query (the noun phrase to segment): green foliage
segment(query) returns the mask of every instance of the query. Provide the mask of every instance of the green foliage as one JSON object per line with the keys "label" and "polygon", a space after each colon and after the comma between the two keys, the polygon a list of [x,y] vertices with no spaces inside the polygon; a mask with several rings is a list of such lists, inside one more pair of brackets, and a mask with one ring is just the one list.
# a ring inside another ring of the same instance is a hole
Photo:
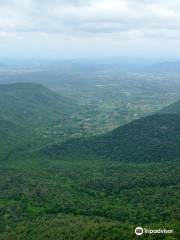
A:
{"label": "green foliage", "polygon": [[21,152],[24,149],[33,149],[51,142],[53,143],[60,142],[68,138],[72,137],[78,133],[81,135],[85,131],[81,130],[81,126],[84,116],[84,108],[82,108],[73,101],[68,98],[60,96],[45,87],[38,84],[30,83],[18,83],[14,84],[0,85],[0,132],[1,136],[0,141],[1,146],[0,153],[0,159],[8,158],[10,153],[16,152],[19,147]]}
{"label": "green foliage", "polygon": [[[68,161],[51,159],[33,158],[27,156],[26,159],[22,158],[14,159],[7,163],[1,166],[0,182],[1,196],[0,206],[1,228],[2,239],[8,239],[9,235],[13,234],[22,239],[58,239],[58,237],[63,240],[72,239],[91,239],[125,239],[134,239],[134,229],[137,224],[150,229],[153,224],[153,229],[157,229],[160,224],[162,228],[175,229],[174,239],[178,239],[178,211],[180,204],[180,194],[178,186],[179,180],[179,161],[160,163],[139,164],[121,163],[114,161],[105,161],[97,160],[83,161],[73,159]],[[161,239],[166,239],[164,235]]]}
{"label": "green foliage", "polygon": [[[162,228],[173,229],[174,233],[170,235],[153,235],[145,234],[141,239],[162,239],[171,240],[180,238],[179,213],[180,200],[179,183],[179,145],[180,117],[175,114],[155,115],[137,120],[100,136],[70,140],[62,144],[64,140],[71,138],[76,131],[82,135],[83,131],[80,126],[83,118],[89,112],[74,104],[68,99],[60,97],[45,88],[35,84],[17,84],[0,86],[0,136],[0,228],[0,239],[5,240],[110,240],[138,239],[134,233],[135,227],[140,226],[152,229]],[[55,129],[59,133],[54,135],[52,133]],[[63,126],[58,128],[59,123]]]}
{"label": "green foliage", "polygon": [[163,160],[175,159],[180,158],[180,116],[175,114],[158,114],[136,120],[126,125],[116,129],[106,134],[97,137],[85,138],[70,140],[62,144],[58,145],[53,145],[46,148],[40,151],[50,156],[64,156],[62,157],[71,156],[75,156],[79,158],[90,158],[94,157],[106,159],[126,161],[137,162],[157,162]]}

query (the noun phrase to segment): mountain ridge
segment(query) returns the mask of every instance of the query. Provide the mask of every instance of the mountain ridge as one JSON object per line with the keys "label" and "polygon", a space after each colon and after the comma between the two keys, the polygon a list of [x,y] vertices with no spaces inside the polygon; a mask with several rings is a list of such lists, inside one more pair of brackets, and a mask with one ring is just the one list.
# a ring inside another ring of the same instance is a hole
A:
{"label": "mountain ridge", "polygon": [[55,128],[57,128],[59,132],[62,132],[62,140],[64,135],[68,135],[65,132],[66,125],[69,124],[69,131],[73,131],[75,128],[75,124],[70,120],[67,124],[67,119],[69,119],[76,114],[80,108],[77,104],[70,99],[59,95],[45,87],[39,84],[33,83],[15,83],[11,84],[4,84],[0,85],[0,120],[1,124],[0,127],[1,141],[0,139],[1,146],[0,157],[3,156],[6,151],[7,153],[20,145],[25,147],[28,144],[36,146],[41,145],[51,140],[53,142],[54,137],[53,134]]}
{"label": "mountain ridge", "polygon": [[120,127],[106,134],[96,137],[78,139],[70,140],[66,142],[61,145],[53,145],[46,148],[41,151],[49,156],[64,157],[70,157],[75,156],[81,158],[97,158],[97,157],[105,159],[117,160],[135,162],[154,162],[164,160],[172,160],[180,157],[180,115],[176,114],[168,113],[159,114],[154,114],[150,116],[141,118],[130,123]]}

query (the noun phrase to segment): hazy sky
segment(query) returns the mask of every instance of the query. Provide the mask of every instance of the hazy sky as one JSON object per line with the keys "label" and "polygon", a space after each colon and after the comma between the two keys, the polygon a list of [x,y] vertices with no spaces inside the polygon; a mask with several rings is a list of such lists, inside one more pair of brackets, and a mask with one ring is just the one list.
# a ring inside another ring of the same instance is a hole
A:
{"label": "hazy sky", "polygon": [[51,56],[63,58],[64,57],[91,57],[116,56],[120,57],[125,56],[129,56],[142,57],[146,56],[155,57],[161,56],[178,58],[180,54],[180,0],[0,0],[0,52],[1,56]]}

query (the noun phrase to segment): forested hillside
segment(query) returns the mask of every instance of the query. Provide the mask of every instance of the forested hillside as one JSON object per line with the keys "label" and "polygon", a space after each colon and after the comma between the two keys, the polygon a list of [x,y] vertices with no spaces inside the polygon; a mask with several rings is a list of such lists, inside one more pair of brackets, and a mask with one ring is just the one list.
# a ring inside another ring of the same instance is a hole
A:
{"label": "forested hillside", "polygon": [[0,143],[1,141],[0,157],[4,158],[4,156],[14,149],[18,148],[31,150],[31,148],[41,146],[50,142],[60,142],[77,133],[81,133],[80,127],[83,120],[83,108],[70,99],[63,96],[64,97],[58,95],[54,92],[41,85],[33,83],[16,83],[14,84],[10,84],[0,85],[0,122],[1,120],[0,129],[1,136]]}
{"label": "forested hillside", "polygon": [[116,129],[109,133],[98,137],[87,138],[83,139],[77,139],[71,140],[61,145],[56,145],[50,146],[41,151],[51,156],[56,156],[65,157],[70,156],[74,157],[74,156],[82,158],[95,158],[99,157],[103,159],[136,162],[157,162],[163,160],[174,160],[180,157],[180,116],[175,114],[158,114],[136,120],[126,125]]}
{"label": "forested hillside", "polygon": [[[162,228],[173,229],[174,233],[170,235],[158,234],[144,234],[142,239],[154,239],[179,240],[179,216],[180,196],[179,187],[180,153],[179,149],[180,143],[180,115],[173,113],[161,113],[138,119],[132,122],[100,136],[88,136],[82,128],[83,118],[87,118],[88,111],[67,98],[62,97],[47,89],[37,84],[14,84],[0,86],[0,166],[0,239],[5,240],[127,240],[137,239],[134,233],[135,227],[140,226],[152,229]],[[87,137],[77,137],[77,133],[83,134]]]}
{"label": "forested hillside", "polygon": [[68,114],[73,112],[75,108],[78,109],[77,105],[67,98],[60,96],[49,90],[41,85],[32,83],[16,83],[14,84],[0,85],[0,117],[6,120],[7,119],[10,121],[17,121],[20,125],[31,126],[33,127],[45,124],[45,125],[49,124],[53,121],[60,120],[64,118]]}

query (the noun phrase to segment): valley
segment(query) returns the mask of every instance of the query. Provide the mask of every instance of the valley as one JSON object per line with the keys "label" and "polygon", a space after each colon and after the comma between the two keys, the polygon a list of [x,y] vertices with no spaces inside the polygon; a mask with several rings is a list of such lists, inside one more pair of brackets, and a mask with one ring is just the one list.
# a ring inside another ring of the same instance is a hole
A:
{"label": "valley", "polygon": [[180,175],[180,83],[178,71],[172,73],[171,67],[165,72],[162,68],[144,69],[124,69],[119,66],[95,65],[88,64],[82,65],[69,63],[64,64],[50,65],[37,65],[30,68],[1,69],[0,73],[0,239],[5,240],[126,240],[138,239],[133,230],[138,226],[155,229],[161,228],[174,229],[173,234],[144,234],[141,239],[155,239],[178,240],[180,236],[179,210],[180,206],[180,193],[179,189]]}

